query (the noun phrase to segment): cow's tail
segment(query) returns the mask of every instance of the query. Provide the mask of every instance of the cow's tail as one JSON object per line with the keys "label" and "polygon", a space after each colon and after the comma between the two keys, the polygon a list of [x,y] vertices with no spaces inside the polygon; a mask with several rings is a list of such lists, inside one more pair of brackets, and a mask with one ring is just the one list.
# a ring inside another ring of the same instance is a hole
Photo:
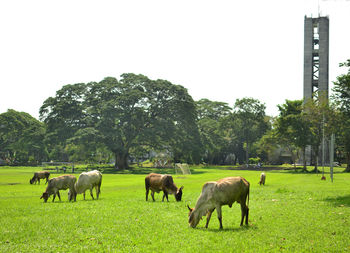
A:
{"label": "cow's tail", "polygon": [[249,197],[250,189],[250,185],[248,184],[247,198],[247,207],[249,207]]}
{"label": "cow's tail", "polygon": [[148,177],[146,177],[145,180],[145,187],[147,191],[150,187],[150,181]]}

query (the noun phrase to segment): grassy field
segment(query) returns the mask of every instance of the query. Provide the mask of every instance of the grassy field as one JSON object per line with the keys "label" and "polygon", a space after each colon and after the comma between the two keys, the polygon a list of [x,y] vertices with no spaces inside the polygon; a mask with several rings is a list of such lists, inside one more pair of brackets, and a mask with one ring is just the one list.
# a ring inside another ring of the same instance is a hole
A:
{"label": "grassy field", "polygon": [[[184,193],[182,202],[175,202],[174,196],[169,196],[169,202],[161,202],[162,194],[156,194],[156,202],[145,202],[144,173],[150,172],[144,169],[137,174],[103,174],[100,200],[92,201],[88,193],[85,202],[82,195],[78,195],[77,202],[68,202],[67,191],[61,191],[62,201],[44,203],[39,198],[46,187],[42,181],[40,185],[29,185],[33,172],[41,169],[32,167],[0,167],[0,252],[7,252],[267,252],[339,252],[350,251],[349,225],[350,221],[350,174],[336,173],[333,184],[326,173],[327,181],[320,181],[321,175],[281,170],[267,171],[266,186],[258,186],[260,171],[231,170],[227,168],[193,168],[193,175],[173,176],[177,186],[184,185]],[[200,222],[196,229],[188,227],[188,210],[186,205],[194,206],[204,182],[230,176],[239,176],[247,178],[251,185],[249,226],[240,227],[240,207],[236,203],[231,208],[223,206],[223,230],[219,230],[219,223],[214,212],[208,229],[204,229],[205,219]]]}

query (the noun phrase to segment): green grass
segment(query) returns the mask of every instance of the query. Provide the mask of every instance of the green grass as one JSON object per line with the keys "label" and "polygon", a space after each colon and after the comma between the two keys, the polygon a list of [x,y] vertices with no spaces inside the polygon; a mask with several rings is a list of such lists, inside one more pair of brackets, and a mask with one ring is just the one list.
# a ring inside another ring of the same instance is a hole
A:
{"label": "green grass", "polygon": [[[145,202],[144,174],[103,174],[100,200],[92,201],[88,193],[86,202],[82,195],[78,195],[76,203],[67,202],[67,191],[61,191],[62,201],[44,203],[39,198],[46,187],[42,181],[40,185],[30,185],[29,180],[38,168],[18,167],[0,167],[0,252],[7,252],[224,252],[339,252],[350,251],[349,229],[350,225],[350,174],[340,173],[341,169],[337,168],[333,184],[326,173],[327,181],[320,181],[321,175],[282,170],[267,171],[266,186],[258,186],[260,171],[231,170],[228,168],[194,167],[192,175],[174,176],[175,183],[179,186],[184,185],[183,202],[175,202],[174,197],[169,195],[169,202],[161,202],[162,194],[156,194],[156,202]],[[204,182],[230,176],[244,176],[251,184],[249,226],[240,227],[240,207],[236,203],[231,208],[223,206],[223,230],[219,230],[219,223],[214,212],[208,229],[204,229],[205,219],[194,229],[188,227],[188,210],[186,205],[194,206]],[[147,173],[145,168],[140,172]]]}

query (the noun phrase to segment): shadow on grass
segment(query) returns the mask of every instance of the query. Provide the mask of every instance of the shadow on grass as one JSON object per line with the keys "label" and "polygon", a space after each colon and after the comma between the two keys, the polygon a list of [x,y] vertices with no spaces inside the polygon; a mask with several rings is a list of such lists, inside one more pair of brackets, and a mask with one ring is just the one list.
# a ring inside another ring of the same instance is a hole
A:
{"label": "shadow on grass", "polygon": [[332,203],[335,206],[343,206],[350,207],[350,193],[349,195],[333,197],[329,197],[324,199],[324,201]]}
{"label": "shadow on grass", "polygon": [[248,225],[249,226],[243,225],[245,226],[233,227],[224,227],[223,229],[215,228],[207,228],[203,227],[195,228],[196,229],[204,231],[214,232],[217,233],[234,232],[240,232],[250,230],[256,230],[257,228],[256,226],[252,226]]}

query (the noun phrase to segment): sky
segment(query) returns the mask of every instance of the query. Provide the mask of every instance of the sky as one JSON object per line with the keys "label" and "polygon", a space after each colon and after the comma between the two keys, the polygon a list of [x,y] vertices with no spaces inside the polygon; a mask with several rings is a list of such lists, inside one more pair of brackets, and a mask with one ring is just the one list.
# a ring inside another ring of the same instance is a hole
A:
{"label": "sky", "polygon": [[347,70],[339,67],[339,63],[350,59],[350,0],[247,0],[243,1],[221,0],[210,1],[206,0],[133,0],[123,1],[62,0],[58,1],[36,0],[0,1],[0,114],[10,109],[26,112],[39,119],[39,109],[48,97],[53,97],[63,85],[79,83],[97,82],[109,76],[119,78],[122,73],[142,74],[154,80],[163,79],[185,87],[194,100],[205,98],[214,101],[221,101],[233,106],[236,100],[246,97],[251,97],[259,100],[266,105],[266,115],[278,116],[277,104],[283,104],[286,99],[294,100],[303,98],[303,64],[304,16],[313,17],[328,15],[330,20],[330,40],[329,79],[331,83]]}

